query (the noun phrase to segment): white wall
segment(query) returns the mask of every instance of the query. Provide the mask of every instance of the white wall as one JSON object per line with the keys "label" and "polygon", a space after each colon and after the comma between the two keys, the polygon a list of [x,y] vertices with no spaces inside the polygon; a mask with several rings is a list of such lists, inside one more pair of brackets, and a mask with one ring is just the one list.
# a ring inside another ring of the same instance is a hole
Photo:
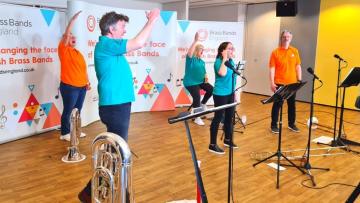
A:
{"label": "white wall", "polygon": [[177,12],[177,16],[178,20],[188,20],[188,16],[189,0],[184,1],[174,2],[169,3],[165,3],[161,6],[163,6],[163,10],[175,11]]}
{"label": "white wall", "polygon": [[245,21],[246,9],[247,6],[243,4],[230,4],[232,5],[216,6],[212,6],[196,8],[190,8],[189,11],[189,18],[190,20],[201,21],[223,21],[232,22]]}
{"label": "white wall", "polygon": [[280,30],[280,18],[277,18],[275,14],[275,3],[267,3],[263,4],[259,4],[249,5],[247,8],[247,17],[245,43],[245,59],[247,62],[245,66],[245,75],[249,83],[245,86],[244,91],[266,95],[271,95],[269,79],[269,69],[268,67],[270,55],[273,49],[275,49],[278,45]]}
{"label": "white wall", "polygon": [[[143,10],[155,8],[159,8],[162,9],[162,4],[158,3],[152,3],[143,1],[129,0],[100,0],[102,1],[96,0],[83,0],[86,2],[109,6],[114,6],[122,8],[135,9]],[[38,5],[47,7],[66,8],[67,6],[67,1],[65,0],[1,0],[0,2],[9,3],[28,5]]]}

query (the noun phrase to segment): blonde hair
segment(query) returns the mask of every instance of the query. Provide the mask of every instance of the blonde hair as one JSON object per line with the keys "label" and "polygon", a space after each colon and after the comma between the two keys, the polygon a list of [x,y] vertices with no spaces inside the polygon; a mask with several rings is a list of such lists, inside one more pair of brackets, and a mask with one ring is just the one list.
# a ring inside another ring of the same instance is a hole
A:
{"label": "blonde hair", "polygon": [[196,56],[201,49],[204,49],[204,46],[201,44],[197,44],[195,47],[195,49],[193,53],[193,56]]}

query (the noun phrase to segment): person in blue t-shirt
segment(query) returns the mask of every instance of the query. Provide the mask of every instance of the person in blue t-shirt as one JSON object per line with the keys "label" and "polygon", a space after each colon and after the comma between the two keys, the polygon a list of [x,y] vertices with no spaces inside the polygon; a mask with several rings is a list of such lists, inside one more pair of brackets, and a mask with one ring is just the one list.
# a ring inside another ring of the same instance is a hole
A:
{"label": "person in blue t-shirt", "polygon": [[[146,12],[147,22],[139,33],[132,39],[122,39],[126,31],[125,27],[130,19],[125,15],[114,12],[110,12],[103,15],[99,24],[101,32],[98,43],[96,45],[94,54],[96,75],[98,80],[99,108],[99,115],[101,120],[106,126],[108,132],[114,133],[120,136],[127,142],[128,138],[128,132],[131,109],[131,104],[135,99],[132,74],[130,67],[125,57],[125,53],[142,48],[149,37],[152,29],[160,13],[160,9],[155,9],[149,12]],[[83,202],[91,202],[91,180],[78,197]]]}
{"label": "person in blue t-shirt", "polygon": [[[185,75],[183,81],[185,87],[190,93],[193,99],[192,106],[193,109],[200,107],[206,108],[206,104],[210,97],[212,96],[213,86],[208,83],[208,78],[206,72],[205,66],[205,62],[201,58],[204,48],[202,44],[197,44],[199,40],[199,35],[200,34],[196,33],[193,42],[188,50],[186,57],[185,71]],[[199,125],[205,125],[201,118],[197,117],[194,122]],[[202,89],[206,92],[200,104],[200,101],[200,89]]]}
{"label": "person in blue t-shirt", "polygon": [[[215,80],[214,89],[213,93],[214,105],[215,107],[227,104],[234,103],[233,90],[236,85],[236,76],[234,75],[232,70],[224,64],[228,61],[232,66],[236,66],[235,65],[232,59],[234,56],[234,48],[231,42],[224,42],[219,45],[215,63],[214,62]],[[210,140],[209,151],[218,154],[225,154],[224,150],[217,145],[217,134],[219,126],[225,112],[224,126],[225,136],[224,142],[224,146],[230,147],[231,143],[231,122],[233,121],[234,107],[223,110],[216,111],[210,127]],[[237,148],[237,144],[232,144],[233,148]]]}

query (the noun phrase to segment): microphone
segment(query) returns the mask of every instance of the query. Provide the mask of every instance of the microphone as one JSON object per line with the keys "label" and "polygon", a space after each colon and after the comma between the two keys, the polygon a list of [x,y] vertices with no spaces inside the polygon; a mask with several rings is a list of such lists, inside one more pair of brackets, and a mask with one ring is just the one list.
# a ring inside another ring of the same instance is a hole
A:
{"label": "microphone", "polygon": [[337,54],[334,54],[334,57],[340,60],[341,61],[342,61],[346,63],[348,62],[346,61],[341,57]]}
{"label": "microphone", "polygon": [[316,75],[311,67],[307,68],[308,73],[309,73],[314,76],[314,78],[318,80],[322,83],[322,82],[317,75]]}
{"label": "microphone", "polygon": [[234,73],[240,76],[241,76],[241,73],[237,70],[236,69],[230,62],[230,60],[228,60],[225,62],[225,66],[226,66],[232,70],[233,70]]}

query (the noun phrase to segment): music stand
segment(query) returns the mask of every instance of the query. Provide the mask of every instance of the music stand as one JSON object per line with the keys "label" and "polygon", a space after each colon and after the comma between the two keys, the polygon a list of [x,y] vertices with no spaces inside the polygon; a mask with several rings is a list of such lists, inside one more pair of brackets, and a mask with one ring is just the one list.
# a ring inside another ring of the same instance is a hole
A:
{"label": "music stand", "polygon": [[[341,137],[342,133],[343,123],[344,105],[346,89],[347,87],[356,86],[360,83],[360,67],[355,67],[350,70],[350,71],[339,87],[342,87],[343,89],[343,94],[341,108],[340,114],[339,129],[337,138],[333,140],[331,145],[334,146],[342,146],[351,145],[360,146],[360,143],[355,142],[350,140],[345,139]],[[360,153],[352,150],[349,151]]]}
{"label": "music stand", "polygon": [[279,182],[280,162],[280,157],[282,157],[287,161],[294,167],[296,168],[304,174],[306,173],[301,169],[301,168],[296,165],[285,156],[284,155],[281,151],[281,146],[282,126],[282,112],[284,99],[285,100],[289,98],[299,90],[306,82],[298,82],[300,83],[295,83],[283,86],[281,86],[270,98],[260,101],[264,104],[275,102],[279,102],[281,103],[280,108],[279,131],[278,138],[278,147],[277,152],[276,152],[272,155],[252,165],[254,167],[259,164],[270,159],[275,156],[277,156],[277,182],[276,187],[278,190],[279,186]]}
{"label": "music stand", "polygon": [[190,130],[188,123],[188,120],[197,117],[204,115],[221,110],[234,107],[239,103],[235,102],[233,103],[224,105],[212,108],[207,109],[207,110],[200,109],[199,111],[195,111],[194,113],[187,112],[183,112],[178,115],[179,116],[169,118],[168,121],[169,124],[178,123],[176,122],[184,121],[187,136],[189,144],[190,151],[191,153],[194,166],[197,183],[200,190],[202,203],[208,203],[208,202],[200,171],[197,163],[197,159],[195,149],[192,140]]}

